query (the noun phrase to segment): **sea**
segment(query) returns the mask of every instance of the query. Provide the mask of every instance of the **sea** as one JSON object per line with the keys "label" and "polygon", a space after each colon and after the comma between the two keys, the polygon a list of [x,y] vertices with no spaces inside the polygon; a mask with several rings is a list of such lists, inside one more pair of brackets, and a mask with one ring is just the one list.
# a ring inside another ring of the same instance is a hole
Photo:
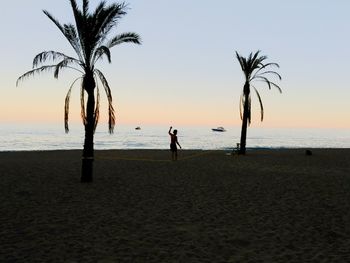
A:
{"label": "sea", "polygon": [[[0,129],[0,151],[37,151],[82,149],[84,138],[84,130],[82,124],[75,124],[70,127],[70,132],[66,134],[63,125],[57,124],[1,124]],[[248,148],[278,149],[283,148],[350,148],[350,129],[321,129],[261,128],[249,127],[248,131],[246,144]],[[136,126],[126,125],[117,125],[113,134],[109,134],[107,125],[99,124],[94,137],[94,149],[168,149],[170,139],[168,133],[169,126],[160,126],[153,125],[141,126],[139,130],[135,130]],[[180,126],[174,128],[178,129],[178,140],[183,149],[216,150],[231,150],[235,148],[240,139],[240,127],[225,127],[226,132],[215,132],[211,129],[217,127],[201,126]]]}

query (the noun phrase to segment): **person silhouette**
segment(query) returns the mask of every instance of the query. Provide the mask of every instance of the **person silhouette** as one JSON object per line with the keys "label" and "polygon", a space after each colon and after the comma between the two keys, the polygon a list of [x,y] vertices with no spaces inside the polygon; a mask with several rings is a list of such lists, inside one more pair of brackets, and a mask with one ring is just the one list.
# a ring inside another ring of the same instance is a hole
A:
{"label": "person silhouette", "polygon": [[177,144],[181,150],[181,146],[178,141],[177,136],[177,130],[175,129],[174,128],[173,133],[171,132],[172,128],[172,125],[169,129],[168,133],[170,136],[171,137],[170,150],[172,154],[172,160],[175,161],[176,161],[178,156],[177,153]]}

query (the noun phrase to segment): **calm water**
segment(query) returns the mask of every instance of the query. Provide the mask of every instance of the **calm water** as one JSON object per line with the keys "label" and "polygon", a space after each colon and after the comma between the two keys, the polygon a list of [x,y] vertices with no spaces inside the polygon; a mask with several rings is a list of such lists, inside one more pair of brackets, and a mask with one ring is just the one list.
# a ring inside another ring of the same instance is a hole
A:
{"label": "calm water", "polygon": [[[0,151],[43,150],[70,149],[82,149],[84,134],[82,125],[75,125],[71,126],[71,131],[66,135],[62,125],[0,125]],[[256,148],[350,148],[350,130],[326,129],[280,129],[258,128],[248,128],[247,147]],[[141,127],[141,130],[136,130],[130,126],[117,126],[113,135],[108,134],[106,125],[100,124],[95,135],[95,149],[168,149],[169,145],[168,126],[147,126]],[[179,131],[178,137],[180,143],[184,149],[229,149],[233,147],[239,142],[240,132],[240,127],[226,127],[226,132],[220,133],[211,131],[211,127],[176,127]]]}

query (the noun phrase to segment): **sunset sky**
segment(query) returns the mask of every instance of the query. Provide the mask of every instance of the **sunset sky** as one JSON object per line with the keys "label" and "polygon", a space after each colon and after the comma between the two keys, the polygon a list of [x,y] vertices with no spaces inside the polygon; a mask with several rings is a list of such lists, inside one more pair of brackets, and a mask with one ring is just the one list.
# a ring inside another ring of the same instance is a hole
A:
{"label": "sunset sky", "polygon": [[[258,99],[253,93],[253,115],[252,126],[257,127],[305,127],[350,128],[350,86],[347,78],[350,68],[350,0],[295,0],[291,1],[271,0],[236,1],[232,0],[207,1],[199,0],[130,0],[128,14],[121,20],[117,33],[128,31],[139,33],[142,39],[142,45],[125,44],[112,48],[112,65],[103,60],[97,67],[103,71],[111,86],[117,115],[117,124],[145,125],[150,124],[233,126],[240,126],[239,99],[244,83],[244,77],[235,55],[235,50],[245,56],[258,50],[268,57],[268,61],[278,63],[280,67],[282,95],[275,89],[270,90],[262,83],[257,84],[265,107],[265,120],[260,124]],[[1,36],[0,123],[58,123],[63,122],[63,107],[65,95],[71,83],[79,75],[69,70],[63,71],[58,80],[48,73],[28,79],[16,87],[16,79],[31,68],[33,57],[44,50],[54,50],[73,56],[73,50],[56,26],[41,11],[45,8],[62,23],[74,22],[69,0],[33,0],[29,1],[2,1],[0,21]],[[71,122],[80,122],[79,102],[79,88],[77,85],[71,97]],[[105,97],[102,93],[100,125],[106,121],[107,113]],[[90,5],[93,9],[100,0],[90,0]]]}

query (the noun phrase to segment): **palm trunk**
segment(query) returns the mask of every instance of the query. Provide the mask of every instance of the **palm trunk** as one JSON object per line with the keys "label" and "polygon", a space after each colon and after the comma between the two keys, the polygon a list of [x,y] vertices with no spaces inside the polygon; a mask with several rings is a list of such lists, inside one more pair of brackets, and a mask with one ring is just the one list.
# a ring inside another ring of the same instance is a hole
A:
{"label": "palm trunk", "polygon": [[244,86],[244,105],[243,112],[242,125],[241,134],[240,145],[239,154],[243,154],[243,156],[246,152],[246,143],[247,131],[249,112],[249,102],[250,86],[248,82],[246,82]]}
{"label": "palm trunk", "polygon": [[94,150],[94,126],[95,122],[94,118],[95,102],[94,90],[95,86],[95,81],[92,74],[86,74],[83,81],[83,87],[87,92],[88,96],[86,109],[86,113],[85,134],[84,145],[82,159],[82,165],[81,182],[93,182],[93,172]]}

